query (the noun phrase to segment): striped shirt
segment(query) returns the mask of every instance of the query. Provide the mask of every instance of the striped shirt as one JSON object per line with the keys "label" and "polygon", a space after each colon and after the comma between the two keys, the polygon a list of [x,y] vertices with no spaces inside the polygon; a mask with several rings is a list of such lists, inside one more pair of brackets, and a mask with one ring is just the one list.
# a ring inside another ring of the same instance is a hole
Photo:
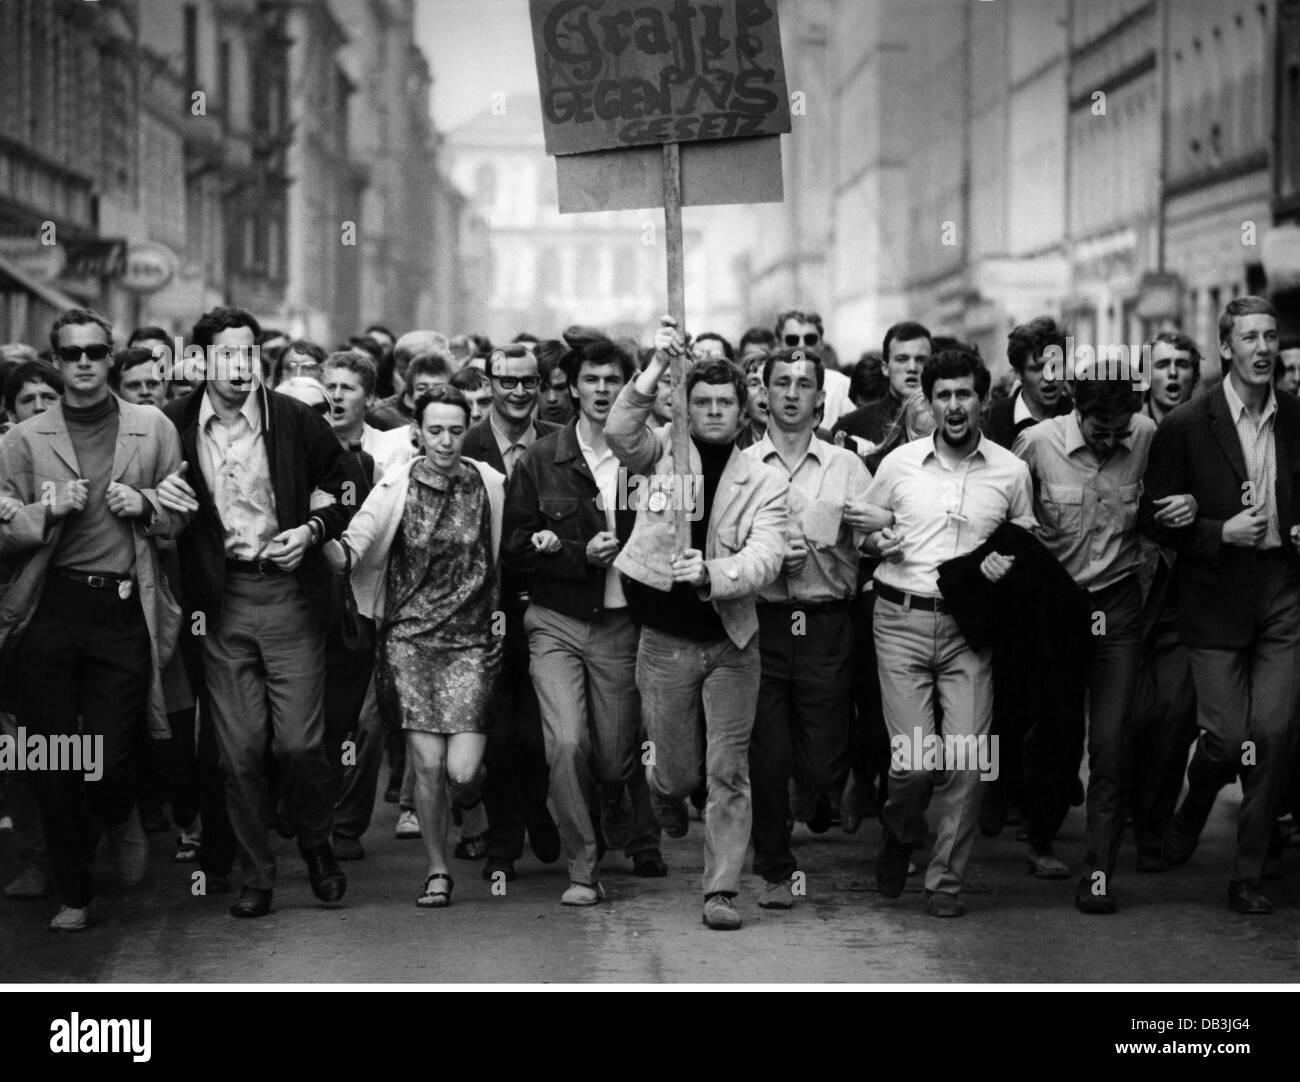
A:
{"label": "striped shirt", "polygon": [[1258,422],[1251,414],[1235,390],[1230,375],[1222,381],[1225,395],[1243,452],[1247,471],[1253,490],[1254,502],[1265,504],[1267,516],[1267,529],[1260,548],[1267,549],[1279,548],[1282,544],[1276,502],[1277,466],[1274,431],[1277,406],[1274,389],[1269,386],[1268,397]]}

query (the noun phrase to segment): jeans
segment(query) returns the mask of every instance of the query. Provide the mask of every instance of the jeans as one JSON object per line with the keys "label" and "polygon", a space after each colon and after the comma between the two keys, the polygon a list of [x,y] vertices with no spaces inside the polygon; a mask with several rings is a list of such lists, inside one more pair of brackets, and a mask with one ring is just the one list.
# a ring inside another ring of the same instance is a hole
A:
{"label": "jeans", "polygon": [[[640,756],[641,708],[636,682],[638,631],[625,609],[608,611],[592,622],[573,618],[533,603],[524,617],[531,654],[530,671],[540,707],[548,763],[550,807],[568,857],[570,882],[592,885],[598,878],[597,838],[589,802],[596,791],[602,801],[619,797],[638,768]],[[645,799],[640,804],[649,822],[639,822],[629,853],[658,847],[658,829]]]}
{"label": "jeans", "polygon": [[[937,836],[924,884],[930,892],[959,893],[972,850],[980,799],[980,773],[969,761],[963,769],[934,770],[914,767],[922,752],[914,747],[918,734],[923,742],[940,735],[981,740],[990,732],[992,700],[991,648],[971,651],[951,615],[909,608],[881,597],[875,603],[874,626],[885,720],[893,741],[903,737],[917,758],[891,762],[888,799],[881,815],[887,828],[904,844],[915,846],[925,841],[927,800],[936,820]],[[935,721],[936,697],[942,710],[942,735]]]}
{"label": "jeans", "polygon": [[737,894],[752,825],[748,753],[760,680],[760,655],[757,635],[741,650],[728,639],[707,643],[696,642],[644,627],[638,652],[636,675],[652,758],[646,774],[652,797],[670,801],[685,800],[700,782],[702,768],[707,775],[708,797],[705,812],[705,851],[703,893]]}

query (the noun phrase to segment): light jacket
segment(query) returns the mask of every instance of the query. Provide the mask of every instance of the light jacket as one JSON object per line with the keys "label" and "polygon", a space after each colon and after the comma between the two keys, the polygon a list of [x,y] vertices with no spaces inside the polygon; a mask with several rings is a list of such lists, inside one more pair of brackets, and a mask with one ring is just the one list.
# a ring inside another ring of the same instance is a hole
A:
{"label": "light jacket", "polygon": [[[22,564],[0,589],[0,651],[11,669],[16,648],[39,604],[50,565],[65,523],[49,514],[48,494],[67,481],[83,477],[60,403],[12,428],[0,442],[0,492],[25,504],[12,521],[0,525],[0,557],[18,557]],[[149,630],[154,664],[148,702],[149,735],[162,739],[170,736],[161,675],[175,649],[183,615],[160,564],[154,538],[175,536],[185,529],[189,516],[165,510],[157,500],[156,487],[181,464],[181,445],[174,426],[154,406],[138,406],[118,399],[119,423],[111,479],[137,489],[155,513],[149,526],[147,516],[133,520],[135,575],[142,610]],[[6,672],[0,693],[5,699],[17,692],[10,673]]]}
{"label": "light jacket", "polygon": [[[734,645],[744,649],[758,629],[755,605],[759,590],[779,577],[784,557],[788,482],[779,472],[734,448],[719,482],[709,517],[704,555],[709,575],[709,589],[700,591],[701,598],[712,603]],[[654,400],[628,383],[613,406],[604,430],[607,444],[632,476],[628,484],[643,491],[633,532],[613,566],[632,579],[666,592],[673,586],[670,561],[675,549],[674,510],[683,500],[675,490],[671,444],[672,423],[653,430],[645,424]],[[692,476],[702,477],[703,467],[693,442],[690,446]]]}
{"label": "light jacket", "polygon": [[[355,514],[340,540],[354,554],[351,581],[358,614],[379,621],[383,620],[388,566],[392,546],[405,509],[412,467],[421,458],[416,458],[392,468],[378,483]],[[479,461],[462,457],[463,461],[477,469],[487,490],[491,517],[491,558],[496,562],[500,548],[505,476]]]}

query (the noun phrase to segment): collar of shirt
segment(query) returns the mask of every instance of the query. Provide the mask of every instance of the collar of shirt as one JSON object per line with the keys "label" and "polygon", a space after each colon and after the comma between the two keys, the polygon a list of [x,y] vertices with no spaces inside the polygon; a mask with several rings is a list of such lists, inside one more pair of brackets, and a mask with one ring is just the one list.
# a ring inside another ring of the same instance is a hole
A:
{"label": "collar of shirt", "polygon": [[[1225,395],[1234,424],[1240,424],[1243,413],[1247,412],[1247,407],[1236,392],[1230,376],[1222,380]],[[1265,425],[1276,412],[1277,406],[1274,390],[1270,384],[1268,391],[1268,397],[1257,426]]]}
{"label": "collar of shirt", "polygon": [[[807,458],[812,457],[817,463],[819,467],[823,464],[822,453],[819,446],[821,442],[815,435],[811,435],[809,445],[800,459],[788,472],[792,477],[800,469]],[[770,457],[775,456],[780,459],[784,468],[784,461],[774,443],[768,430],[755,445],[760,461],[767,463]]]}
{"label": "collar of shirt", "polygon": [[1024,421],[1035,423],[1036,421],[1025,402],[1024,397],[1019,388],[1014,392],[1013,415],[1013,424],[1018,425]]}
{"label": "collar of shirt", "polygon": [[957,463],[957,467],[951,467],[938,450],[938,442],[941,437],[940,433],[936,431],[932,436],[925,438],[926,452],[922,459],[922,463],[932,456],[946,469],[960,468],[978,457],[981,462],[986,460],[984,449],[986,438],[981,432],[974,448],[970,453]]}
{"label": "collar of shirt", "polygon": [[[1090,450],[1082,433],[1077,410],[1065,415],[1061,418],[1064,434],[1065,452],[1067,456],[1072,456],[1077,452],[1084,449]],[[1133,448],[1131,428],[1129,435],[1117,442],[1118,447],[1123,448],[1127,452],[1131,452]]]}
{"label": "collar of shirt", "polygon": [[583,424],[581,418],[575,426],[576,439],[580,450],[588,460],[589,464],[598,464],[608,457],[612,457],[613,453],[607,443],[602,454],[597,455],[592,445],[585,440],[583,434]]}
{"label": "collar of shirt", "polygon": [[525,450],[535,442],[537,433],[531,419],[524,433],[518,440],[512,442],[509,438],[497,425],[495,419],[495,412],[489,412],[489,425],[504,460],[509,451],[517,447],[521,450]]}
{"label": "collar of shirt", "polygon": [[[255,384],[237,413],[244,418],[252,432],[260,434],[260,404],[257,384]],[[207,431],[210,421],[218,416],[206,388],[202,392],[203,396],[199,412],[198,422],[200,431]]]}

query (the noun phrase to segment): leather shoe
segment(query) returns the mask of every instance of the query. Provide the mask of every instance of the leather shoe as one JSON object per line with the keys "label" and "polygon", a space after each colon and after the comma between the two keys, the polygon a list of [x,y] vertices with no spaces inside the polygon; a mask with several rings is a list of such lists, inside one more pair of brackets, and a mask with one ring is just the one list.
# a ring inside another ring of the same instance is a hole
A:
{"label": "leather shoe", "polygon": [[313,848],[301,850],[301,853],[306,864],[312,889],[317,898],[326,903],[337,903],[343,898],[346,888],[346,877],[340,868],[328,842],[324,842]]}
{"label": "leather shoe", "polygon": [[1265,915],[1273,913],[1273,905],[1267,896],[1253,883],[1244,880],[1230,883],[1228,890],[1228,900],[1229,908],[1240,913],[1250,915]]}
{"label": "leather shoe", "polygon": [[1163,873],[1169,870],[1170,864],[1161,852],[1145,852],[1139,849],[1137,857],[1137,872],[1142,873]]}
{"label": "leather shoe", "polygon": [[895,898],[901,895],[906,883],[910,853],[913,847],[898,840],[892,831],[887,826],[884,831],[884,841],[876,863],[875,876],[878,889],[885,897]]}
{"label": "leather shoe", "polygon": [[1162,843],[1162,855],[1173,865],[1178,866],[1186,863],[1195,851],[1202,831],[1212,808],[1212,802],[1208,805],[1193,801],[1190,794],[1175,814]]}
{"label": "leather shoe", "polygon": [[232,917],[246,919],[260,918],[268,914],[271,908],[272,893],[270,889],[263,889],[248,887],[244,887],[237,902],[231,906],[229,912]]}
{"label": "leather shoe", "polygon": [[649,878],[667,877],[669,869],[659,850],[648,850],[633,855],[633,874],[638,877]]}
{"label": "leather shoe", "polygon": [[1029,872],[1039,878],[1053,880],[1067,879],[1070,875],[1069,867],[1062,861],[1050,853],[1040,853],[1030,848],[1028,856]]}
{"label": "leather shoe", "polygon": [[1086,875],[1081,877],[1076,887],[1075,898],[1076,908],[1082,913],[1093,915],[1103,915],[1114,914],[1117,910],[1117,906],[1111,894],[1107,893],[1095,894],[1092,888],[1092,878]]}
{"label": "leather shoe", "polygon": [[482,872],[482,877],[485,881],[493,882],[497,872],[503,873],[505,882],[513,882],[517,877],[513,861],[501,858],[489,856]]}
{"label": "leather shoe", "polygon": [[959,895],[950,893],[927,891],[926,905],[929,915],[939,918],[954,918],[963,916],[966,911],[964,904]]}
{"label": "leather shoe", "polygon": [[653,815],[665,834],[672,838],[680,838],[686,835],[689,829],[689,816],[684,801],[664,799],[652,792],[650,798]]}

